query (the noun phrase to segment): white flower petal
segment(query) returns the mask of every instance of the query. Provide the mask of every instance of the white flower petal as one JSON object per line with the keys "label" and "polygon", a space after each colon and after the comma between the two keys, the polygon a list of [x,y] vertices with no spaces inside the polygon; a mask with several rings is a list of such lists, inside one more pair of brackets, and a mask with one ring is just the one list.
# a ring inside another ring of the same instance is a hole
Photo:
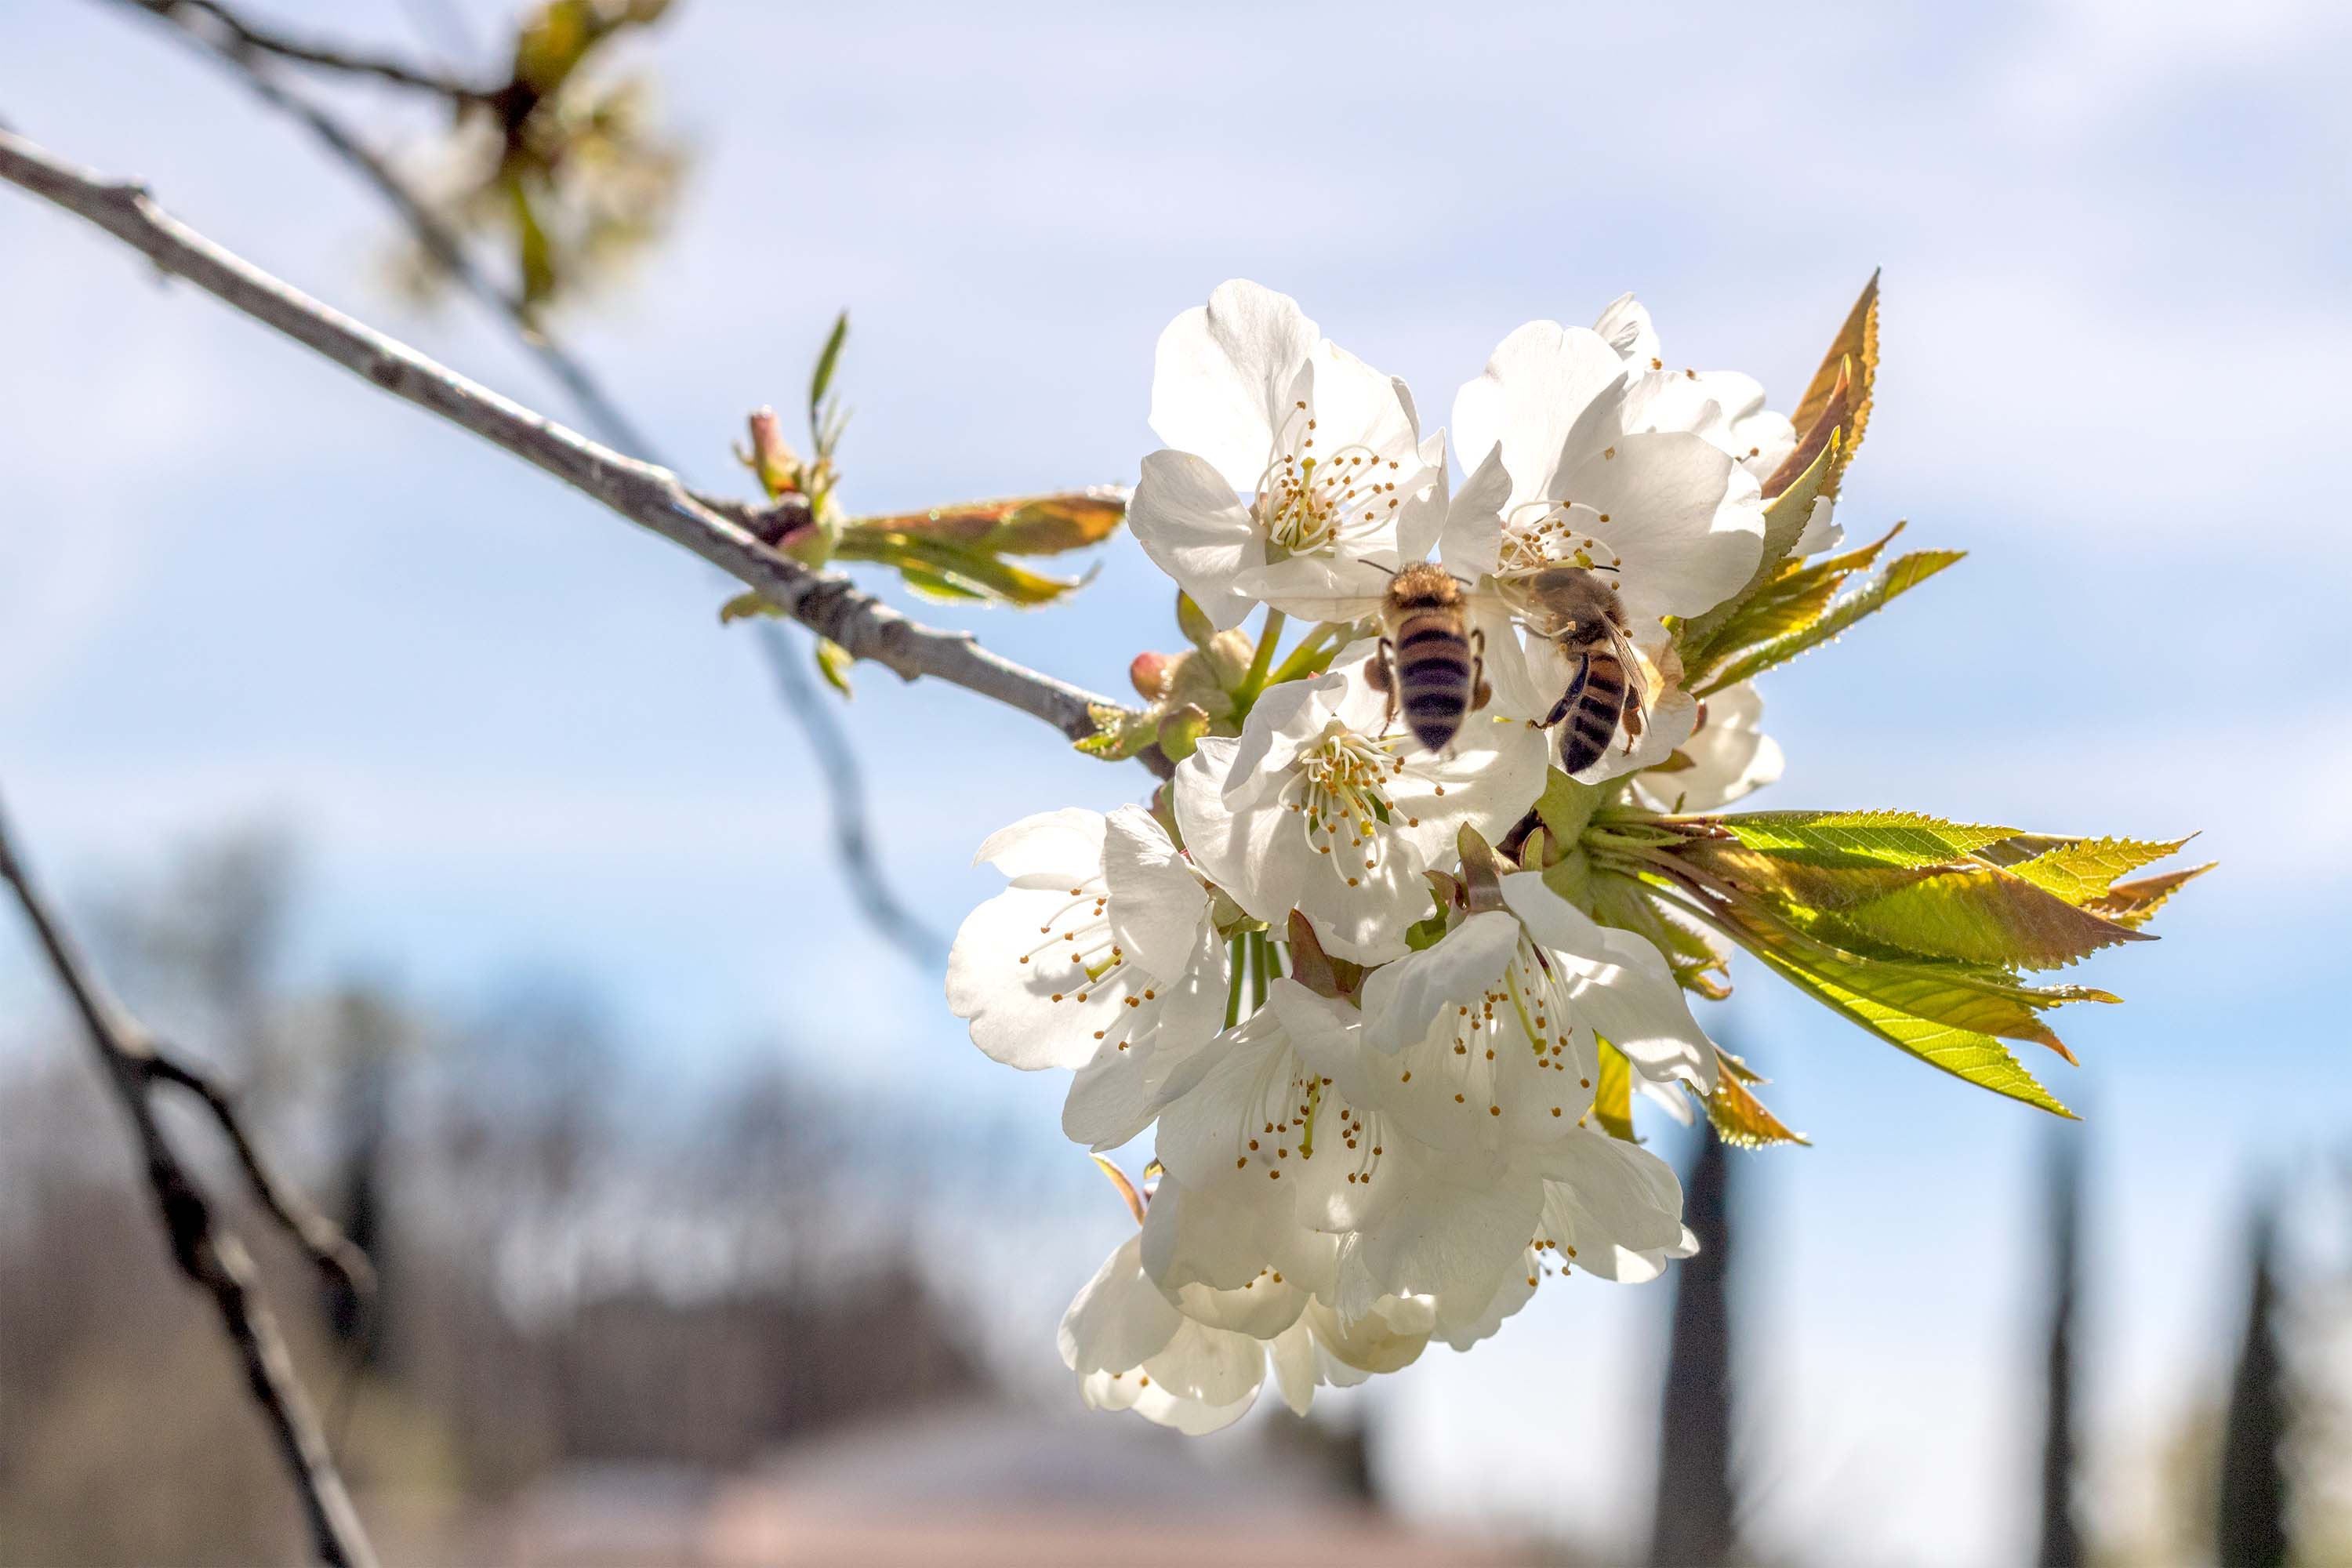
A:
{"label": "white flower petal", "polygon": [[1091,1041],[1094,1057],[1079,1068],[1064,1107],[1063,1126],[1066,1137],[1097,1151],[1118,1147],[1141,1133],[1167,1103],[1187,1091],[1212,1066],[1213,1038],[1220,1033],[1228,990],[1229,954],[1223,941],[1204,920],[1192,955],[1177,978],[1159,984],[1160,996],[1129,1012],[1129,1025],[1139,1024],[1143,1008],[1156,1008],[1150,1028],[1135,1028],[1108,1044]]}
{"label": "white flower petal", "polygon": [[1457,1352],[1470,1350],[1475,1344],[1498,1331],[1503,1321],[1524,1307],[1535,1295],[1540,1276],[1541,1258],[1531,1247],[1523,1250],[1518,1265],[1505,1271],[1495,1291],[1482,1303],[1465,1295],[1447,1298],[1434,1333]]}
{"label": "white flower petal", "polygon": [[1760,731],[1762,700],[1752,682],[1744,682],[1705,700],[1705,722],[1677,747],[1693,765],[1676,771],[1641,773],[1635,781],[1646,803],[1662,811],[1701,812],[1715,810],[1780,779],[1785,762],[1780,746]]}
{"label": "white flower petal", "polygon": [[1163,332],[1156,348],[1150,426],[1170,447],[1199,456],[1223,476],[1229,490],[1255,491],[1265,463],[1281,407],[1297,373],[1320,339],[1318,330],[1292,299],[1244,279],[1229,280],[1213,291],[1207,305],[1181,313]]}
{"label": "white flower petal", "polygon": [[1629,290],[1605,307],[1593,329],[1625,358],[1644,368],[1660,354],[1659,339],[1646,310]]}
{"label": "white flower petal", "polygon": [[1234,580],[1234,590],[1291,616],[1309,621],[1350,622],[1377,614],[1398,562],[1395,550],[1377,550],[1361,558],[1303,554],[1237,573]]}
{"label": "white flower petal", "polygon": [[1502,878],[1503,898],[1534,939],[1553,952],[1569,978],[1576,1018],[1615,1045],[1643,1075],[1656,1079],[1681,1079],[1709,1093],[1716,1084],[1715,1047],[1691,1016],[1685,997],[1658,950],[1639,935],[1597,923],[1543,884],[1541,874],[1528,870]]}
{"label": "white flower petal", "polygon": [[1065,1364],[1076,1372],[1120,1371],[1136,1366],[1165,1348],[1182,1322],[1181,1316],[1143,1272],[1140,1258],[1140,1240],[1130,1237],[1102,1265],[1068,1307],[1059,1330],[1058,1344]]}
{"label": "white flower petal", "polygon": [[1032,815],[988,837],[975,854],[973,864],[992,864],[1017,887],[1055,887],[1081,882],[1094,876],[1100,865],[1106,819],[1098,813],[1076,807]]}
{"label": "white flower petal", "polygon": [[1407,1150],[1391,1149],[1378,1180],[1395,1182],[1399,1190],[1392,1205],[1377,1225],[1342,1238],[1336,1303],[1342,1321],[1361,1321],[1381,1297],[1469,1295],[1483,1302],[1517,1261],[1536,1229],[1542,1205],[1542,1184],[1530,1177],[1467,1177],[1461,1168],[1425,1158],[1416,1163]]}
{"label": "white flower petal", "polygon": [[1616,557],[1617,583],[1630,619],[1653,624],[1661,616],[1702,615],[1745,585],[1759,560],[1763,525],[1760,493],[1756,480],[1705,439],[1686,434],[1636,434],[1577,461],[1553,486],[1552,499],[1570,506],[1570,526],[1600,540]]}
{"label": "white flower petal", "polygon": [[1426,1302],[1391,1297],[1375,1300],[1366,1311],[1349,1321],[1329,1305],[1320,1301],[1311,1303],[1303,1318],[1328,1361],[1318,1371],[1323,1381],[1349,1386],[1349,1379],[1337,1373],[1337,1366],[1367,1375],[1396,1372],[1418,1359],[1430,1336],[1435,1316]]}
{"label": "white flower petal", "polygon": [[1192,959],[1210,901],[1205,889],[1156,819],[1139,806],[1128,805],[1112,812],[1107,820],[1101,847],[1102,874],[1110,901],[1108,914],[1113,934],[1146,972],[1161,978],[1181,974]]}
{"label": "white flower petal", "polygon": [[1414,847],[1425,864],[1442,868],[1456,863],[1460,829],[1469,826],[1491,843],[1502,838],[1541,795],[1549,764],[1545,734],[1520,721],[1483,713],[1469,717],[1447,754],[1415,751],[1407,766],[1388,786],[1393,830]]}
{"label": "white flower petal", "polygon": [[1500,443],[1491,445],[1460,491],[1446,500],[1442,512],[1444,521],[1434,542],[1447,569],[1471,582],[1493,574],[1498,568],[1503,510],[1511,500],[1511,476],[1504,465]]}
{"label": "white flower petal", "polygon": [[1471,916],[1433,946],[1381,967],[1366,981],[1363,994],[1366,1045],[1391,1056],[1426,1037],[1441,1011],[1489,990],[1517,950],[1520,935],[1519,922],[1508,913],[1490,911]]}
{"label": "white flower petal", "polygon": [[1823,496],[1816,499],[1811,507],[1806,525],[1791,551],[1792,557],[1800,558],[1818,552],[1836,549],[1844,540],[1844,531],[1833,520],[1834,498]]}
{"label": "white flower petal", "polygon": [[951,1013],[970,1021],[974,1043],[992,1058],[1024,1070],[1081,1067],[1096,1054],[1091,1031],[1109,1026],[1119,1001],[1107,991],[1082,1003],[1074,999],[1085,988],[1083,969],[1051,941],[1057,921],[1066,920],[1074,902],[1066,889],[1012,888],[980,905],[960,927],[950,953],[945,988]]}
{"label": "white flower petal", "polygon": [[1563,1184],[1579,1210],[1579,1238],[1588,1237],[1634,1252],[1662,1251],[1677,1246],[1683,1234],[1681,1189],[1671,1166],[1644,1148],[1586,1127],[1546,1152],[1545,1163],[1555,1191]]}
{"label": "white flower petal", "polygon": [[1627,368],[1618,351],[1595,331],[1537,321],[1517,329],[1497,346],[1480,377],[1465,384],[1457,395],[1451,427],[1460,450],[1481,453],[1498,444],[1511,480],[1510,507],[1548,498],[1565,437],[1589,403],[1623,378]]}
{"label": "white flower petal", "polygon": [[1313,369],[1311,404],[1318,428],[1318,450],[1333,451],[1346,445],[1364,447],[1382,460],[1395,459],[1401,464],[1419,452],[1421,443],[1416,416],[1407,398],[1398,395],[1402,382],[1380,373],[1351,353],[1325,340],[1315,344],[1307,360]]}
{"label": "white flower petal", "polygon": [[1268,1343],[1268,1357],[1280,1395],[1295,1415],[1304,1416],[1308,1413],[1317,1384],[1318,1353],[1315,1336],[1311,1326],[1302,1318]]}
{"label": "white flower petal", "polygon": [[1246,617],[1255,602],[1233,585],[1239,574],[1265,564],[1264,537],[1230,484],[1203,458],[1183,450],[1163,450],[1146,456],[1126,515],[1129,527],[1148,557],[1183,588],[1218,630],[1231,629]]}

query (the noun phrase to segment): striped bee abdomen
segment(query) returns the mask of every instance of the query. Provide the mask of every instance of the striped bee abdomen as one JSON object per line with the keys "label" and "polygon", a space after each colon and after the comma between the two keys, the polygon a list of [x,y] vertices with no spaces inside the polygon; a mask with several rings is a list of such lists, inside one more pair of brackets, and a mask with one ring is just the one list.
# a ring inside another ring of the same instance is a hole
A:
{"label": "striped bee abdomen", "polygon": [[1460,613],[1444,611],[1405,616],[1397,626],[1393,641],[1397,689],[1395,696],[1410,730],[1423,748],[1441,751],[1455,738],[1470,708],[1474,683],[1474,655],[1463,630]]}
{"label": "striped bee abdomen", "polygon": [[1587,653],[1562,702],[1568,710],[1560,734],[1561,766],[1572,775],[1600,761],[1616,732],[1627,701],[1627,674],[1617,655],[1604,650]]}

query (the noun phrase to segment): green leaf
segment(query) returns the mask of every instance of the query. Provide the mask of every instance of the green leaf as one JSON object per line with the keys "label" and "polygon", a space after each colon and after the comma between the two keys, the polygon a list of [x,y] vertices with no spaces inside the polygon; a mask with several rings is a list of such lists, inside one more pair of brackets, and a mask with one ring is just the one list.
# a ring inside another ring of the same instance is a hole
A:
{"label": "green leaf", "polygon": [[1944,959],[2009,968],[2062,968],[2109,945],[2149,939],[2077,906],[2009,871],[1974,860],[1905,868],[1865,859],[1854,864],[1825,865],[1817,858],[1781,858],[1719,838],[1685,842],[1676,858],[1748,895],[1772,901],[1798,927],[1864,954]]}
{"label": "green leaf", "polygon": [[820,409],[828,392],[845,339],[848,324],[848,311],[845,309],[838,315],[814,369],[808,402],[809,414],[813,430],[817,427]]}
{"label": "green leaf", "polygon": [[1754,1149],[1778,1144],[1811,1145],[1808,1138],[1790,1130],[1766,1107],[1748,1085],[1761,1080],[1735,1058],[1717,1047],[1718,1084],[1715,1092],[1703,1098],[1710,1121],[1722,1140],[1738,1147]]}
{"label": "green leaf", "polygon": [[2215,868],[2216,862],[2197,867],[2114,884],[2104,898],[2087,907],[2121,924],[2136,929],[2151,918],[2179,888]]}
{"label": "green leaf", "polygon": [[[1620,874],[1605,873],[1590,876],[1587,895],[1591,916],[1601,923],[1630,931],[1645,938],[1664,955],[1679,985],[1717,1001],[1730,995],[1730,987],[1711,976],[1728,971],[1726,959],[1702,933],[1683,922],[1667,918],[1637,881]],[[1546,885],[1559,890],[1547,872]]]}
{"label": "green leaf", "polygon": [[2063,1114],[2071,1114],[2047,1095],[2000,1042],[2004,1037],[2045,1045],[2072,1063],[2073,1056],[2036,1014],[2072,1000],[2115,1001],[2108,994],[2082,986],[2031,987],[1997,970],[1954,963],[1906,962],[1859,956],[1789,925],[1759,907],[1700,894],[1699,912],[1799,988],[1887,1042],[1964,1079]]}
{"label": "green leaf", "polygon": [[2189,840],[2146,841],[2125,838],[2095,838],[2063,843],[2011,867],[2011,873],[2076,906],[2088,906],[2106,897],[2117,879],[2181,849]]}
{"label": "green leaf", "polygon": [[2005,827],[1957,824],[1913,813],[1879,811],[1844,812],[1784,811],[1736,814],[1704,819],[1729,831],[1742,845],[1784,858],[1829,867],[1873,861],[1895,867],[1917,867],[1958,860],[1982,846],[2015,837],[2015,830]]}
{"label": "green leaf", "polygon": [[814,657],[819,673],[827,683],[845,700],[854,694],[847,676],[854,660],[847,650],[830,639],[820,636],[815,639]]}
{"label": "green leaf", "polygon": [[1075,750],[1109,762],[1131,759],[1157,738],[1159,721],[1152,713],[1127,709],[1114,704],[1099,703],[1089,705],[1089,717],[1096,726],[1096,733],[1072,742]]}
{"label": "green leaf", "polygon": [[902,581],[921,596],[943,603],[988,602],[992,595],[934,570],[902,564],[898,568]]}
{"label": "green leaf", "polygon": [[782,617],[783,612],[756,592],[747,592],[730,598],[719,608],[719,621],[722,626],[738,620],[761,616]]}
{"label": "green leaf", "polygon": [[1448,921],[1445,912],[1441,910],[1408,927],[1405,935],[1409,950],[1419,952],[1435,945],[1446,933]]}
{"label": "green leaf", "polygon": [[1769,1083],[1769,1079],[1764,1078],[1748,1064],[1745,1059],[1717,1046],[1715,1049],[1719,1071],[1745,1084]]}
{"label": "green leaf", "polygon": [[1091,578],[1060,579],[1030,572],[975,548],[949,539],[867,529],[844,530],[835,551],[835,559],[866,561],[893,566],[917,591],[953,600],[991,600],[1024,608],[1049,604],[1083,586]]}
{"label": "green leaf", "polygon": [[1555,841],[1564,847],[1574,847],[1579,841],[1605,792],[1599,786],[1580,783],[1554,766],[1549,769],[1545,788],[1534,809]]}
{"label": "green leaf", "polygon": [[1096,544],[1116,531],[1125,515],[1126,491],[1116,487],[1099,487],[1092,489],[955,504],[918,513],[854,519],[845,527],[850,531],[940,537],[993,554],[1030,557],[1055,554]]}
{"label": "green leaf", "polygon": [[[1751,947],[1760,959],[1799,988],[1864,1028],[1930,1065],[1976,1085],[2071,1120],[2074,1114],[2047,1092],[1999,1038],[1986,1033],[1922,1016],[1846,988],[1835,979],[1801,966],[1767,947]],[[1916,999],[1933,1003],[1937,997],[1922,996]]]}
{"label": "green leaf", "polygon": [[1765,530],[1758,565],[1748,583],[1728,600],[1685,624],[1677,633],[1677,645],[1687,666],[1697,670],[1717,653],[1726,628],[1745,605],[1759,595],[1780,572],[1810,521],[1813,503],[1821,494],[1834,460],[1835,432],[1832,431],[1828,449],[1822,451],[1809,468],[1764,508]]}
{"label": "green leaf", "polygon": [[1756,593],[1721,628],[1706,653],[1711,663],[1704,667],[1686,666],[1686,683],[1695,684],[1706,678],[1714,664],[1737,655],[1738,651],[1805,629],[1827,612],[1846,579],[1873,566],[1885,547],[1906,526],[1898,521],[1884,537],[1867,545],[1808,563],[1787,562],[1779,576]]}
{"label": "green leaf", "polygon": [[1926,551],[1901,556],[1863,590],[1837,604],[1804,628],[1746,649],[1693,690],[1700,697],[1712,694],[1783,663],[1840,635],[1852,625],[1963,558],[1966,552]]}
{"label": "green leaf", "polygon": [[[1809,434],[1829,417],[1844,429],[1842,450],[1824,493],[1834,495],[1844,471],[1863,440],[1874,402],[1875,374],[1879,361],[1879,274],[1875,269],[1829,348],[1790,419],[1797,431]],[[1840,400],[1842,381],[1843,411],[1834,410],[1831,405]]]}
{"label": "green leaf", "polygon": [[1832,494],[1842,439],[1840,426],[1850,415],[1853,367],[1850,361],[1841,361],[1826,404],[1808,425],[1796,425],[1797,441],[1778,468],[1762,481],[1761,492],[1769,500],[1787,493],[1801,477],[1825,460],[1828,465],[1819,482],[1819,494]]}
{"label": "green leaf", "polygon": [[552,297],[558,287],[554,247],[522,180],[509,176],[503,181],[517,234],[517,266],[522,283],[522,298],[526,314]]}
{"label": "green leaf", "polygon": [[1631,1117],[1632,1071],[1629,1059],[1614,1047],[1603,1041],[1598,1048],[1599,1066],[1592,1115],[1606,1133],[1627,1142],[1637,1142]]}

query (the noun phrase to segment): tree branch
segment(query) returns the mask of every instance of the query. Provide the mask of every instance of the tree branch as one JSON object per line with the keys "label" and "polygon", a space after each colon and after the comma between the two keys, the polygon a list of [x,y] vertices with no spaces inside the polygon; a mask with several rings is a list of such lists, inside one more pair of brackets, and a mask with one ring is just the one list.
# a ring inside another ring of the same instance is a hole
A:
{"label": "tree branch", "polygon": [[495,107],[500,99],[499,89],[462,81],[388,58],[308,42],[248,22],[215,0],[118,0],[190,32],[218,50],[271,56],[301,66],[343,74],[368,77],[412,89],[425,91],[457,103]]}
{"label": "tree branch", "polygon": [[803,724],[829,796],[837,857],[863,912],[878,931],[929,973],[944,965],[949,945],[903,905],[881,876],[867,832],[862,773],[857,759],[824,692],[815,688],[803,668],[804,650],[794,647],[783,627],[762,620],[754,634],[784,701]]}
{"label": "tree branch", "polygon": [[[268,104],[300,122],[333,154],[383,197],[433,262],[458,287],[493,311],[563,388],[593,431],[604,442],[646,462],[662,462],[653,445],[590,370],[535,319],[520,293],[500,286],[474,263],[464,242],[395,172],[335,115],[275,79],[259,56],[258,30],[214,0],[115,0],[172,24]],[[834,847],[856,903],[882,936],[921,969],[936,969],[945,945],[903,906],[884,878],[865,827],[863,792],[855,752],[825,700],[804,678],[780,628],[761,627],[759,651],[772,668],[782,703],[817,756],[832,807]],[[745,519],[736,511],[698,494],[696,499],[740,524]],[[746,529],[769,543],[776,538],[755,521]],[[211,17],[227,36],[200,25],[199,16]]]}
{"label": "tree branch", "polygon": [[83,1021],[91,1047],[141,1149],[149,1187],[175,1265],[190,1281],[206,1291],[245,1371],[249,1389],[299,1493],[320,1561],[341,1568],[373,1568],[373,1555],[271,1311],[257,1289],[252,1260],[236,1237],[215,1223],[208,1199],[167,1139],[155,1110],[154,1090],[168,1082],[198,1091],[227,1135],[266,1208],[300,1241],[317,1263],[349,1288],[364,1290],[370,1278],[364,1258],[330,1225],[273,1178],[221,1090],[205,1076],[166,1056],[151,1035],[108,992],[38,890],[12,841],[5,811],[0,811],[0,879],[12,888],[58,980]]}
{"label": "tree branch", "polygon": [[163,213],[136,184],[111,182],[61,161],[21,136],[0,131],[0,176],[89,222],[237,310],[391,393],[489,441],[728,573],[783,613],[838,644],[855,658],[878,663],[909,681],[925,676],[948,681],[1038,718],[1075,741],[1097,731],[1091,710],[1118,704],[992,653],[967,635],[916,624],[836,575],[805,569],[694,499],[666,468],[626,458],[498,394],[293,289]]}

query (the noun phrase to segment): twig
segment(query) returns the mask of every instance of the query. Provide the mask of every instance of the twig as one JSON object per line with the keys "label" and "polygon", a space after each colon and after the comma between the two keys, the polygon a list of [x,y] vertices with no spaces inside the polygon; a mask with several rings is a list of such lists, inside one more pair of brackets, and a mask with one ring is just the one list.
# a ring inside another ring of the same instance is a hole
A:
{"label": "twig", "polygon": [[877,931],[927,972],[936,972],[946,959],[947,943],[904,906],[881,876],[866,830],[865,787],[858,761],[826,698],[810,680],[803,666],[803,657],[782,626],[763,620],[755,629],[760,647],[785,701],[802,723],[814,753],[830,801],[836,853],[862,910]]}
{"label": "twig", "polygon": [[373,1295],[375,1273],[364,1252],[277,1174],[247,1131],[229,1093],[213,1077],[151,1044],[144,1069],[154,1081],[173,1085],[197,1096],[228,1143],[257,1201],[305,1253],[329,1281],[359,1300]]}
{"label": "twig", "polygon": [[[540,325],[521,294],[502,288],[471,262],[462,240],[389,165],[337,117],[272,76],[237,30],[225,37],[191,21],[184,8],[197,0],[113,0],[117,4],[158,18],[226,65],[261,100],[297,120],[383,198],[434,263],[462,289],[501,317],[609,443],[647,461],[656,460],[650,444],[599,385],[593,374]],[[244,27],[226,7],[205,0],[201,10],[236,29]]]}
{"label": "twig", "polygon": [[[665,461],[589,368],[538,321],[520,293],[501,287],[474,263],[462,240],[394,171],[332,113],[275,80],[257,54],[259,31],[213,0],[117,0],[173,23],[268,103],[305,125],[322,144],[383,197],[431,259],[453,282],[493,311],[564,389],[593,434],[608,445],[650,463]],[[820,761],[831,805],[835,851],[857,904],[879,934],[920,968],[936,969],[945,945],[908,912],[886,882],[866,832],[863,789],[855,752],[823,695],[806,680],[780,628],[762,626],[760,649],[773,671],[783,705]],[[216,37],[192,18],[198,14],[215,19],[229,37]],[[733,521],[744,521],[734,510],[697,497]],[[772,542],[755,522],[748,531]]]}
{"label": "twig", "polygon": [[408,89],[425,91],[458,103],[496,107],[501,89],[462,81],[391,58],[301,40],[248,22],[216,0],[119,0],[184,28],[215,47],[263,54],[304,66],[338,73],[370,77]]}
{"label": "twig", "polygon": [[174,1262],[184,1277],[209,1294],[300,1500],[320,1560],[341,1568],[373,1568],[373,1555],[269,1307],[258,1292],[252,1261],[237,1237],[215,1222],[210,1203],[169,1142],[155,1112],[154,1091],[168,1083],[200,1092],[228,1136],[266,1208],[301,1241],[318,1263],[350,1287],[364,1289],[366,1265],[349,1243],[272,1177],[225,1096],[201,1074],[171,1059],[104,986],[37,888],[12,842],[5,812],[0,810],[0,874],[16,896],[58,980],[85,1024],[91,1047],[140,1146],[151,1191]]}
{"label": "twig", "polygon": [[416,351],[308,297],[164,214],[134,184],[111,182],[65,163],[20,136],[0,132],[0,176],[73,213],[249,316],[394,395],[497,445],[726,572],[780,610],[839,645],[855,658],[878,663],[909,681],[925,676],[948,681],[1038,718],[1075,741],[1097,732],[1094,710],[1125,711],[1104,698],[996,655],[971,637],[916,624],[837,576],[803,568],[695,500],[666,468],[626,458],[450,370]]}

